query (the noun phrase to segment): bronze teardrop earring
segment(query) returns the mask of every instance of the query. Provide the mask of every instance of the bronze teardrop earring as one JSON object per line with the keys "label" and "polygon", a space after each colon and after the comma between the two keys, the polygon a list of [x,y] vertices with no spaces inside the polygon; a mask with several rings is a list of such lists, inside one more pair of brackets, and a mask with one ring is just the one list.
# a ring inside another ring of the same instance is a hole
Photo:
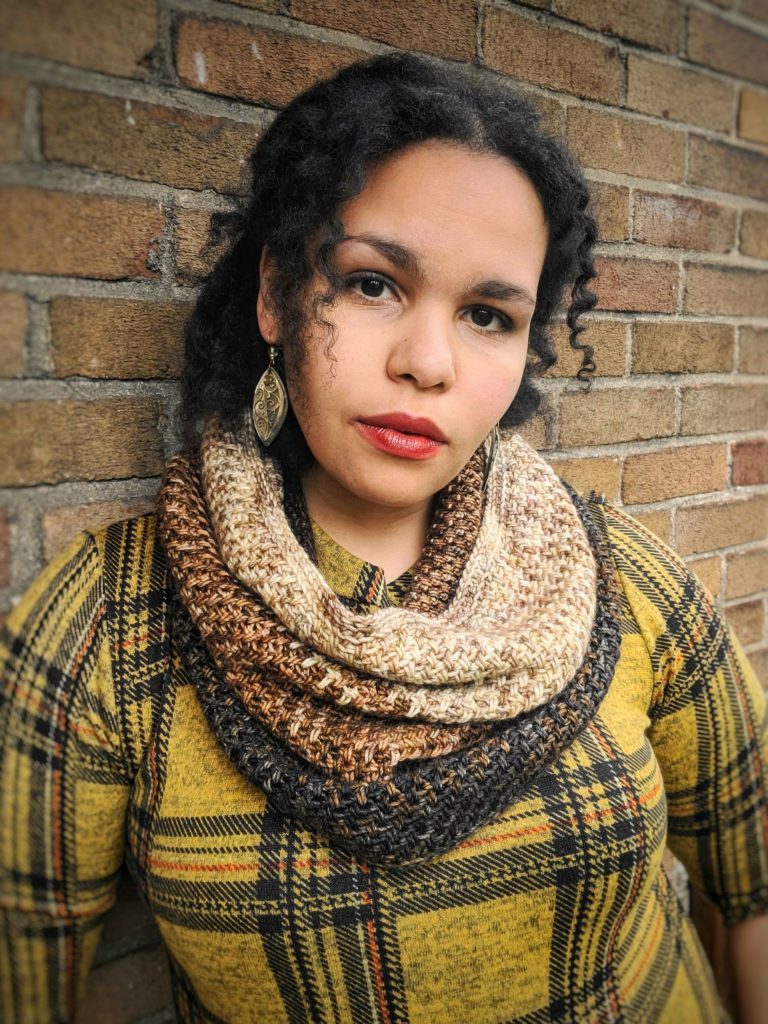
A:
{"label": "bronze teardrop earring", "polygon": [[276,345],[269,345],[269,364],[259,379],[254,392],[252,406],[252,418],[256,432],[261,442],[266,446],[271,445],[277,436],[285,420],[288,409],[288,398],[285,386],[276,368],[278,350]]}

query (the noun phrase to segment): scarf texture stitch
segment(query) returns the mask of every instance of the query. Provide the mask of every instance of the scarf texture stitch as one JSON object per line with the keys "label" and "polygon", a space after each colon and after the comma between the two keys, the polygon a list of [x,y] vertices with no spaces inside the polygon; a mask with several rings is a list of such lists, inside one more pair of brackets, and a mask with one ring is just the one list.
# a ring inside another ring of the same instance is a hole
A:
{"label": "scarf texture stitch", "polygon": [[483,494],[481,450],[438,496],[432,528],[402,605],[361,614],[344,605],[329,588],[286,518],[281,474],[276,464],[261,452],[249,425],[234,433],[210,423],[199,456],[177,456],[168,465],[159,500],[158,522],[176,592],[173,622],[178,650],[218,739],[239,771],[264,790],[276,808],[324,834],[333,844],[371,863],[412,863],[445,851],[502,812],[589,723],[609,684],[618,655],[617,581],[607,542],[593,513],[573,494],[568,493],[548,465],[517,436],[502,442]]}

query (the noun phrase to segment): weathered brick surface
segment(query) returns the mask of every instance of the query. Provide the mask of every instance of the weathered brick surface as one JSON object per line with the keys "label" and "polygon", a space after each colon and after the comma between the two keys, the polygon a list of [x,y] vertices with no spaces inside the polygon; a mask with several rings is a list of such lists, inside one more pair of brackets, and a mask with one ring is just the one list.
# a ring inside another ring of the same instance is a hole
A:
{"label": "weathered brick surface", "polygon": [[740,96],[738,122],[738,133],[740,137],[763,144],[768,144],[768,93],[751,88],[746,87],[741,90]]}
{"label": "weathered brick surface", "polygon": [[[627,336],[627,326],[624,322],[596,320],[592,320],[585,331],[579,336],[579,341],[591,345],[594,350],[593,359],[596,365],[595,376],[623,376],[625,371]],[[558,322],[553,328],[551,333],[558,359],[557,363],[548,371],[547,376],[564,377],[574,377],[582,364],[582,354],[572,348],[568,339],[569,333],[567,326],[564,322]]]}
{"label": "weathered brick surface", "polygon": [[592,209],[598,221],[600,239],[604,241],[623,241],[629,239],[629,188],[601,182],[590,182],[590,189],[592,196]]}
{"label": "weathered brick surface", "polygon": [[45,510],[42,519],[43,551],[45,560],[50,560],[60,551],[80,532],[87,529],[94,530],[106,525],[149,512],[154,506],[154,498],[142,498],[128,501],[103,501]]}
{"label": "weathered brick surface", "polygon": [[728,605],[725,610],[727,621],[734,631],[741,644],[746,646],[763,640],[765,625],[765,607],[762,599]]}
{"label": "weathered brick surface", "polygon": [[740,247],[742,253],[764,259],[768,259],[768,213],[756,210],[745,210],[742,215]]}
{"label": "weathered brick surface", "polygon": [[622,500],[628,504],[660,501],[679,496],[718,491],[726,487],[727,479],[727,444],[712,444],[681,447],[629,455],[625,458],[622,481]]}
{"label": "weathered brick surface", "polygon": [[190,307],[182,303],[155,303],[132,300],[56,297],[51,304],[51,317],[54,365],[57,377],[82,376],[100,378],[177,378],[181,372],[183,349],[183,329]]}
{"label": "weathered brick surface", "polygon": [[617,48],[552,25],[524,17],[510,10],[488,7],[485,13],[483,40],[484,59],[488,67],[519,78],[578,96],[614,103],[620,101],[621,67]]}
{"label": "weathered brick surface", "polygon": [[548,423],[549,415],[546,402],[537,414],[524,424],[515,429],[515,433],[519,434],[530,446],[536,449],[541,449],[546,447],[548,442]]}
{"label": "weathered brick surface", "polygon": [[628,257],[598,257],[595,262],[599,277],[593,289],[598,292],[598,308],[617,311],[622,310],[644,312],[663,312],[670,313],[676,311],[679,285],[679,268],[675,262]]}
{"label": "weathered brick surface", "polygon": [[767,696],[768,696],[768,647],[764,646],[758,649],[750,651],[748,659],[753,669]]}
{"label": "weathered brick surface", "polygon": [[739,10],[740,14],[760,20],[764,21],[768,21],[768,6],[764,0],[739,0]]}
{"label": "weathered brick surface", "polygon": [[730,251],[735,244],[736,208],[683,196],[640,191],[634,193],[633,214],[633,238],[641,243],[695,250]]}
{"label": "weathered brick surface", "polygon": [[23,372],[25,359],[24,354],[25,336],[27,325],[27,303],[23,294],[16,292],[0,291],[0,377],[17,377]]}
{"label": "weathered brick surface", "polygon": [[91,401],[21,401],[0,403],[0,435],[5,440],[0,455],[0,486],[13,486],[68,481],[152,476],[161,473],[163,462],[163,446],[158,427],[159,410],[157,401],[148,399],[95,400]]}
{"label": "weathered brick surface", "polygon": [[682,132],[629,117],[605,113],[573,105],[567,112],[567,139],[571,149],[584,166],[659,180],[679,182],[683,180],[685,161],[685,138]]}
{"label": "weathered brick surface", "polygon": [[710,187],[727,193],[764,200],[768,200],[768,157],[762,153],[693,135],[690,140],[690,158],[688,181],[695,185]]}
{"label": "weathered brick surface", "polygon": [[[768,483],[768,440],[758,439],[737,442],[732,445],[732,481],[735,486],[755,485]],[[765,584],[768,588],[768,578]]]}
{"label": "weathered brick surface", "polygon": [[754,497],[724,501],[719,500],[678,509],[676,520],[676,548],[683,555],[730,547],[763,539],[768,529],[768,495],[759,495]]}
{"label": "weathered brick surface", "polygon": [[21,272],[112,279],[154,277],[157,272],[148,268],[147,260],[155,251],[164,229],[164,215],[158,204],[142,200],[81,195],[22,187],[7,186],[0,189],[0,223],[4,224],[6,234],[0,250],[0,269]]}
{"label": "weathered brick surface", "polygon": [[0,74],[0,163],[13,162],[21,159],[23,155],[23,135],[22,126],[27,85],[24,79]]}
{"label": "weathered brick surface", "polygon": [[693,385],[682,390],[681,420],[681,434],[688,435],[763,429],[768,421],[768,385],[750,384],[716,384],[712,385]]}
{"label": "weathered brick surface", "polygon": [[768,548],[756,548],[745,552],[737,553],[728,556],[726,562],[727,581],[726,592],[726,597],[730,599],[747,596],[768,589]]}
{"label": "weathered brick surface", "polygon": [[10,581],[10,527],[7,510],[0,508],[0,587],[5,587],[9,585]]}
{"label": "weathered brick surface", "polygon": [[689,12],[688,33],[688,54],[691,59],[706,66],[759,82],[768,83],[768,39],[754,32],[736,25],[706,11],[691,8]]}
{"label": "weathered brick surface", "polygon": [[656,510],[648,511],[638,510],[633,513],[634,518],[654,534],[667,544],[671,544],[671,512],[667,510]]}
{"label": "weathered brick surface", "polygon": [[42,98],[43,145],[46,158],[141,180],[159,182],[190,189],[213,189],[225,192],[239,192],[244,186],[247,158],[260,133],[255,126],[169,107],[111,98],[73,90],[45,89]]}
{"label": "weathered brick surface", "polygon": [[574,489],[583,494],[588,494],[593,490],[600,494],[604,494],[608,500],[612,501],[616,499],[618,489],[620,468],[618,457],[598,457],[581,459],[550,459],[550,463],[555,472],[567,481]]}
{"label": "weathered brick surface", "polygon": [[634,54],[628,56],[628,82],[627,105],[637,110],[675,121],[700,125],[714,130],[729,131],[734,121],[735,91],[732,84],[697,70],[675,66]]}
{"label": "weathered brick surface", "polygon": [[184,282],[193,283],[206,275],[212,269],[214,262],[212,254],[203,251],[207,243],[211,220],[209,211],[179,208],[177,212],[177,223],[175,235],[176,267],[179,279]]}
{"label": "weathered brick surface", "polygon": [[144,77],[148,69],[147,56],[156,43],[158,23],[158,0],[133,0],[129,5],[122,0],[65,0],[5,0],[0,6],[0,36],[3,48],[17,53],[34,55],[77,66],[118,75]]}
{"label": "weathered brick surface", "polygon": [[708,313],[763,317],[768,316],[768,275],[763,271],[731,267],[689,263],[686,267],[686,281],[684,299],[684,311],[691,313]]}
{"label": "weathered brick surface", "polygon": [[648,321],[636,321],[633,326],[632,357],[632,372],[639,373],[729,372],[733,367],[735,346],[735,331],[731,325],[680,321],[670,322]]}
{"label": "weathered brick surface", "polygon": [[[561,137],[565,132],[565,107],[561,101],[547,95],[536,94],[532,90],[528,90],[527,95],[541,115],[543,127],[551,133]],[[519,86],[521,93],[526,94],[525,86]]]}
{"label": "weathered brick surface", "polygon": [[290,9],[293,17],[329,28],[342,30],[408,50],[415,50],[464,61],[472,60],[476,52],[477,6],[474,0],[423,0],[418,4],[404,4],[398,0],[346,0],[342,3],[329,3],[325,0],[292,0]]}
{"label": "weathered brick surface", "polygon": [[674,429],[674,395],[671,389],[637,389],[621,387],[587,392],[566,392],[561,396],[559,405],[560,445],[565,447],[598,444],[606,444],[670,436]]}
{"label": "weathered brick surface", "polygon": [[634,3],[630,0],[553,0],[553,11],[565,17],[579,22],[602,33],[607,33],[667,51],[677,51],[682,11],[676,0],[646,0],[642,3]]}
{"label": "weathered brick surface", "polygon": [[740,329],[739,336],[739,371],[746,373],[768,373],[768,328],[745,326]]}
{"label": "weathered brick surface", "polygon": [[295,35],[285,34],[266,29],[232,23],[203,21],[191,18],[183,20],[179,27],[176,48],[176,60],[179,76],[185,85],[208,92],[282,106],[318,79],[330,75],[345,65],[365,56],[363,52]]}
{"label": "weathered brick surface", "polygon": [[719,594],[722,580],[723,560],[719,555],[688,560],[688,566],[707,589],[716,599]]}
{"label": "weathered brick surface", "polygon": [[280,0],[224,0],[224,2],[235,4],[237,6],[243,6],[271,13],[280,13]]}
{"label": "weathered brick surface", "polygon": [[167,956],[162,946],[158,945],[94,968],[89,975],[84,1005],[79,1015],[77,1024],[103,1024],[108,1021],[112,1024],[130,1024],[163,1009],[171,999],[171,990]]}

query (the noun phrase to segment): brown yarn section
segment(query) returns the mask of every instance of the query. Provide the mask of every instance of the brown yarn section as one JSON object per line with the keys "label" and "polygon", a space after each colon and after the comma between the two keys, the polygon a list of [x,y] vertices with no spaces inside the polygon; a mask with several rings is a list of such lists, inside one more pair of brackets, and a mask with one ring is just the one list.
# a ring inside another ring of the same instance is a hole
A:
{"label": "brown yarn section", "polygon": [[[342,666],[340,681],[328,687],[322,658],[295,639],[257,597],[229,573],[221,560],[205,505],[198,466],[190,459],[181,455],[169,462],[159,501],[160,534],[179,593],[222,677],[253,717],[307,761],[347,779],[384,779],[400,761],[428,758],[460,750],[488,734],[490,725],[451,725],[401,720],[405,708],[388,692],[387,683]],[[459,477],[441,492],[424,553],[416,567],[413,584],[406,596],[408,606],[426,612],[440,612],[456,590],[463,565],[480,528],[483,489],[476,482],[481,478],[482,455],[477,453]],[[359,701],[389,717],[389,721],[358,712],[350,699],[351,690]]]}

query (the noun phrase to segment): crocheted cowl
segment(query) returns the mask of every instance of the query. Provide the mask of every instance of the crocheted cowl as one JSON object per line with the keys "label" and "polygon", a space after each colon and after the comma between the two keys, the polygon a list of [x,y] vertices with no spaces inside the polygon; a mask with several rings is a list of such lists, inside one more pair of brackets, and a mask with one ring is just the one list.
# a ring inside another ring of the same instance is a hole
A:
{"label": "crocheted cowl", "polygon": [[176,593],[173,609],[174,641],[219,741],[239,771],[265,791],[274,807],[326,835],[330,842],[370,863],[412,863],[445,851],[502,812],[591,721],[612,677],[619,647],[617,582],[597,503],[585,504],[565,488],[542,458],[518,437],[503,440],[483,488],[484,453],[481,448],[438,497],[427,541],[402,604],[362,614],[339,601],[313,562],[307,529],[275,462],[262,453],[249,420],[237,432],[209,424],[199,454],[177,456],[168,464],[159,499],[158,523]]}

